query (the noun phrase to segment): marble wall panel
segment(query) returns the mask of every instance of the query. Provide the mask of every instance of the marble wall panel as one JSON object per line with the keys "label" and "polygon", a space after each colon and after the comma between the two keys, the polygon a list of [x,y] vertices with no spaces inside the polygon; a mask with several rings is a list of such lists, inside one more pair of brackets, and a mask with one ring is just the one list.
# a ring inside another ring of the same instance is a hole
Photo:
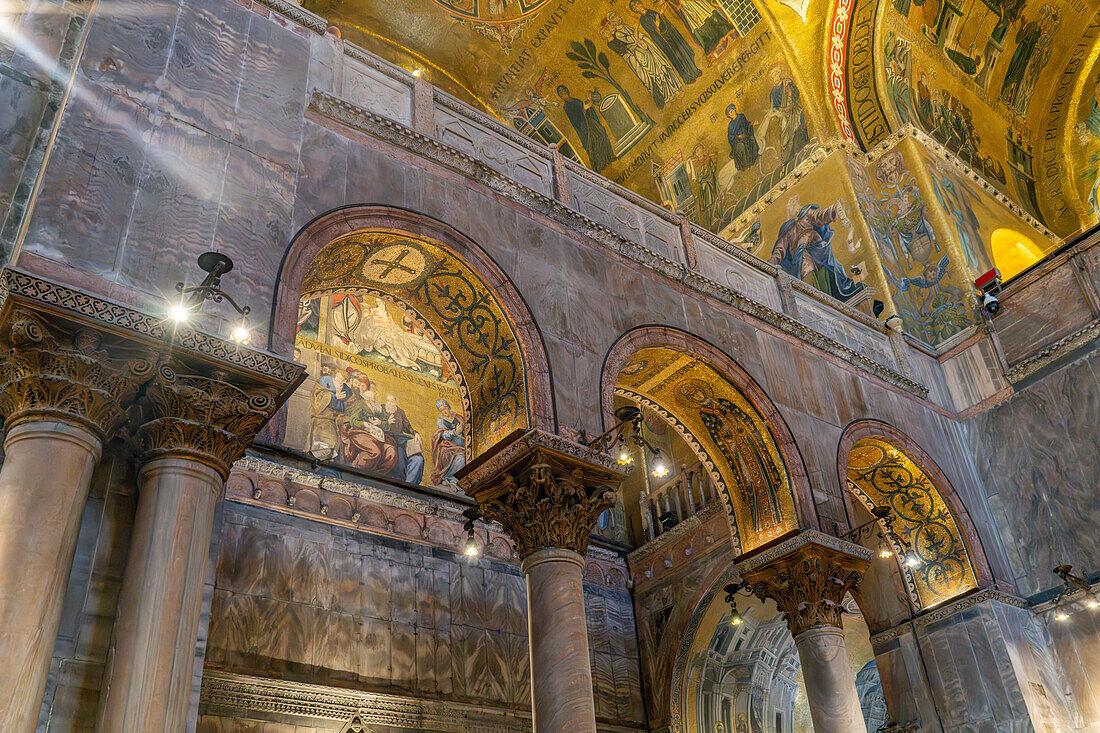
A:
{"label": "marble wall panel", "polygon": [[27,158],[30,153],[47,100],[47,88],[28,79],[22,79],[6,73],[0,73],[0,118],[8,121],[0,131],[0,223],[5,219],[20,182]]}
{"label": "marble wall panel", "polygon": [[391,119],[408,126],[412,124],[412,89],[410,84],[406,84],[392,78],[358,60],[346,57],[342,60],[340,97],[371,112]]}
{"label": "marble wall panel", "polygon": [[233,141],[253,153],[284,165],[297,159],[302,135],[303,118],[306,100],[308,64],[311,48],[310,41],[292,30],[260,17],[253,16],[245,46],[240,88],[233,127]]}
{"label": "marble wall panel", "polygon": [[774,278],[751,267],[736,257],[708,244],[697,237],[695,241],[698,263],[696,271],[703,275],[763,304],[776,311],[783,311]]}
{"label": "marble wall panel", "polygon": [[178,119],[227,140],[232,132],[248,33],[253,14],[239,5],[225,3],[220,0],[183,0],[174,33],[171,39],[171,52],[161,86],[160,109]]}
{"label": "marble wall panel", "polygon": [[839,312],[803,293],[796,291],[792,293],[797,307],[796,319],[881,365],[894,368],[895,360],[886,334],[875,331],[843,315]]}
{"label": "marble wall panel", "polygon": [[1095,318],[1086,299],[1082,295],[1073,266],[1063,266],[1044,275],[1042,279],[1003,299],[1002,307],[993,322],[1007,361],[1011,366],[1031,355],[1039,349],[1081,328]]}
{"label": "marble wall panel", "polygon": [[172,285],[193,269],[197,256],[212,248],[230,144],[217,137],[169,117],[161,117],[151,135],[147,153],[137,179],[137,191],[126,232],[119,265],[119,281],[140,286],[152,283],[167,295],[173,293]]}
{"label": "marble wall panel", "polygon": [[88,33],[88,39],[81,59],[80,70],[82,78],[150,107],[154,107],[162,94],[162,80],[173,45],[173,40],[180,11],[180,0],[127,0],[125,13],[113,12],[114,6],[107,4],[97,4]]}
{"label": "marble wall panel", "polygon": [[25,250],[96,275],[108,274],[114,271],[119,248],[133,206],[139,175],[143,167],[147,137],[152,127],[151,111],[120,96],[111,96],[94,84],[82,84],[70,99],[46,171],[42,190],[35,206],[24,245]]}
{"label": "marble wall panel", "polygon": [[548,155],[540,155],[519,144],[500,135],[480,124],[445,107],[437,106],[434,113],[436,139],[480,161],[494,170],[548,197],[553,196],[551,163]]}
{"label": "marble wall panel", "polygon": [[1010,553],[1021,592],[1027,596],[1057,585],[1049,569],[1068,561],[1088,570],[1100,566],[1100,538],[1094,528],[1100,513],[1100,501],[1095,490],[1100,470],[1100,436],[1096,429],[1096,417],[1100,412],[1100,358],[1094,353],[1059,370],[970,421],[975,447],[977,468],[991,503],[997,508],[1005,544],[1013,546]]}
{"label": "marble wall panel", "polygon": [[[470,565],[450,552],[364,534],[354,541],[341,535],[345,530],[229,503],[225,514],[212,607],[207,668],[325,684],[366,686],[426,695],[452,695],[457,699],[523,709],[529,703],[529,683],[525,583],[517,567],[484,560]],[[586,591],[594,663],[601,671],[594,684],[609,720],[640,720],[622,717],[641,707],[630,596],[590,586]],[[357,604],[351,587],[363,588]],[[244,570],[262,564],[265,570]],[[342,599],[336,588],[346,586]]]}
{"label": "marble wall panel", "polygon": [[[673,259],[674,255],[669,243],[678,241],[678,226],[668,222],[659,222],[654,214],[631,202],[612,193],[570,169],[567,173],[568,188],[572,208],[595,222],[604,226],[630,241],[645,246],[662,257]],[[655,236],[649,236],[650,229],[655,232]]]}

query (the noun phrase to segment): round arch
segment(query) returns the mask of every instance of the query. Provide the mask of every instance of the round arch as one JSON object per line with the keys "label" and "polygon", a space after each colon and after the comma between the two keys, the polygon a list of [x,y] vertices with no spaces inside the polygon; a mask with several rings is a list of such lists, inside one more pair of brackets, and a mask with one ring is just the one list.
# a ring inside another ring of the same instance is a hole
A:
{"label": "round arch", "polygon": [[911,579],[903,580],[916,605],[922,609],[934,605],[971,590],[993,584],[993,575],[977,531],[963,502],[944,473],[931,457],[910,437],[890,424],[881,421],[868,419],[854,422],[847,426],[838,444],[837,463],[838,479],[849,508],[854,510],[857,505],[867,509],[869,503],[880,501],[885,497],[875,496],[858,482],[854,491],[849,482],[850,455],[861,446],[866,446],[872,452],[880,451],[882,447],[892,448],[917,469],[916,480],[926,479],[936,499],[941,500],[950,518],[949,528],[957,529],[965,559],[973,573],[972,582],[939,599],[926,592],[919,594]]}
{"label": "round arch", "polygon": [[310,266],[325,247],[342,238],[361,231],[386,232],[426,242],[451,255],[472,272],[499,305],[517,342],[522,359],[522,374],[526,390],[528,422],[531,427],[554,432],[556,428],[549,362],[540,331],[526,303],[512,282],[489,255],[469,237],[438,219],[402,208],[377,204],[358,204],[335,209],[317,217],[303,227],[290,243],[280,263],[268,334],[268,348],[276,354],[287,355],[293,354],[299,303]]}
{"label": "round arch", "polygon": [[798,529],[819,528],[819,522],[805,465],[789,428],[779,411],[763,389],[735,360],[712,344],[677,328],[660,325],[647,325],[635,328],[619,337],[609,350],[604,362],[601,376],[600,393],[603,422],[606,427],[614,422],[613,409],[616,386],[621,370],[636,353],[644,349],[664,348],[690,356],[707,365],[730,384],[749,404],[766,427],[787,473],[791,489]]}

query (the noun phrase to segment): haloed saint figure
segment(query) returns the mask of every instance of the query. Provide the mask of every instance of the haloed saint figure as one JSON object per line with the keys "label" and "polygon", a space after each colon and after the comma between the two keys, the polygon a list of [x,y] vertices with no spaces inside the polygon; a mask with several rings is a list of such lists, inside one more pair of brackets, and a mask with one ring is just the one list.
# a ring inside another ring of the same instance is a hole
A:
{"label": "haloed saint figure", "polygon": [[785,475],[776,465],[769,450],[768,437],[758,428],[749,413],[730,399],[714,397],[711,385],[699,379],[687,379],[677,387],[684,401],[698,408],[700,417],[710,436],[733,471],[737,491],[748,507],[754,532],[765,537],[783,524],[780,492],[786,490],[787,483]]}

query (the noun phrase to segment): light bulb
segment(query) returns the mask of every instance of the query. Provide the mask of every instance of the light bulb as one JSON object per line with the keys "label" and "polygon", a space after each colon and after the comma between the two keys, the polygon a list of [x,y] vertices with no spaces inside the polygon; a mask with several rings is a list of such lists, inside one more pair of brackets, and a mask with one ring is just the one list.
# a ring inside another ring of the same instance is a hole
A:
{"label": "light bulb", "polygon": [[893,556],[893,551],[884,546],[879,549],[879,558],[889,558]]}
{"label": "light bulb", "polygon": [[665,478],[669,473],[669,469],[662,459],[658,459],[654,464],[651,472],[653,477],[658,478]]}
{"label": "light bulb", "polygon": [[731,618],[731,624],[735,626],[743,624],[743,619],[740,614],[736,611],[734,611]]}
{"label": "light bulb", "polygon": [[231,333],[231,339],[235,342],[241,344],[247,344],[250,340],[250,332],[246,324],[242,322],[234,327]]}
{"label": "light bulb", "polygon": [[1054,615],[1055,620],[1059,621],[1063,621],[1068,620],[1069,616],[1063,609],[1057,609]]}
{"label": "light bulb", "polygon": [[178,323],[184,323],[190,318],[190,311],[183,303],[176,303],[171,306],[168,313],[170,319]]}
{"label": "light bulb", "polygon": [[413,76],[418,78],[422,77],[424,72],[422,68],[416,68],[411,72]]}
{"label": "light bulb", "polygon": [[909,567],[916,567],[921,564],[919,559],[915,553],[910,553],[905,556],[905,565]]}
{"label": "light bulb", "polygon": [[473,558],[479,556],[479,550],[472,529],[471,529],[465,544],[464,553],[467,557]]}
{"label": "light bulb", "polygon": [[620,451],[618,458],[618,462],[623,465],[628,465],[633,463],[633,459],[628,450],[624,446]]}
{"label": "light bulb", "polygon": [[1095,609],[1100,608],[1100,601],[1095,598],[1091,598],[1085,603],[1089,609]]}

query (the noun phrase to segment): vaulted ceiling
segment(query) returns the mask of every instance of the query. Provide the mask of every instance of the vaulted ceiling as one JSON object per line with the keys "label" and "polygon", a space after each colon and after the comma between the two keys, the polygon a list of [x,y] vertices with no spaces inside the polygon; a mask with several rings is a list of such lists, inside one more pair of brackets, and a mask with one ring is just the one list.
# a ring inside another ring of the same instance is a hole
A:
{"label": "vaulted ceiling", "polygon": [[[409,69],[422,68],[430,81],[547,144],[563,140],[562,150],[605,176],[671,208],[681,208],[701,224],[719,233],[819,146],[849,140],[867,150],[907,123],[923,130],[975,172],[1063,237],[1097,220],[1097,171],[1100,167],[1100,113],[1095,102],[1097,9],[1086,0],[641,0],[306,0],[302,3],[340,28],[344,37]],[[691,202],[683,191],[684,170],[693,184]]]}

